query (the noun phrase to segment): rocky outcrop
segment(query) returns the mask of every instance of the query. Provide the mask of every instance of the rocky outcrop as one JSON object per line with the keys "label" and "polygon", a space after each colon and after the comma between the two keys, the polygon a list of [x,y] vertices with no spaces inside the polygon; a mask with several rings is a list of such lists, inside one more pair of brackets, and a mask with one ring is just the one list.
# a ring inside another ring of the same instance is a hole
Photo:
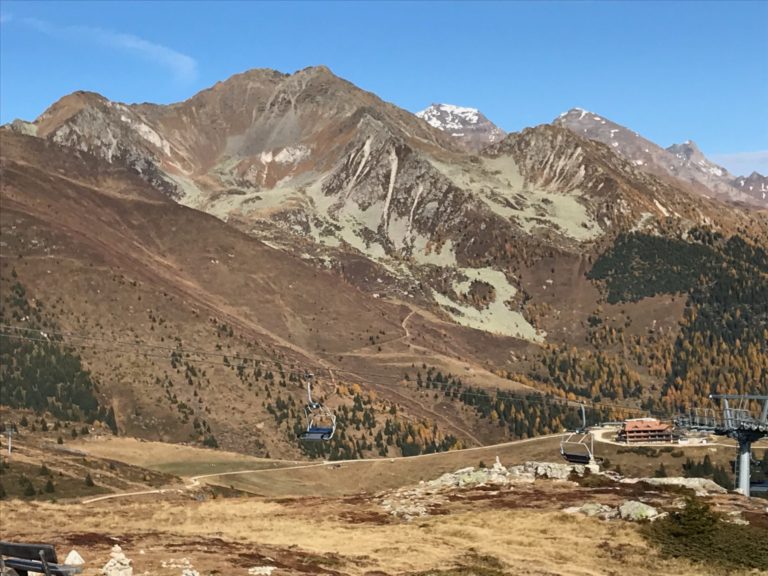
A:
{"label": "rocky outcrop", "polygon": [[617,509],[607,505],[591,502],[593,503],[586,503],[581,506],[569,507],[564,509],[563,512],[570,514],[582,514],[588,517],[596,517],[605,520],[613,519],[618,517],[619,513]]}
{"label": "rocky outcrop", "polygon": [[580,476],[586,472],[586,466],[543,462],[531,462],[507,468],[503,466],[497,456],[494,465],[490,468],[481,468],[469,467],[445,474],[434,480],[422,482],[416,487],[399,489],[379,496],[377,499],[382,508],[394,516],[408,520],[416,517],[425,516],[440,505],[447,502],[449,494],[458,490],[484,486],[513,489],[515,484],[530,484],[539,479],[565,481],[574,473]]}
{"label": "rocky outcrop", "polygon": [[[692,489],[700,496],[727,493],[724,489],[710,480],[698,478],[621,478],[614,473],[600,471],[597,465],[584,466],[560,463],[529,461],[519,465],[504,467],[498,457],[491,468],[468,467],[444,474],[433,480],[420,482],[418,486],[399,489],[379,495],[376,499],[381,507],[393,516],[406,520],[429,515],[451,500],[455,492],[483,487],[484,492],[493,496],[518,489],[523,489],[522,485],[543,481],[567,482],[577,476],[594,475],[605,476],[607,482],[619,482],[623,484],[634,484],[642,482],[652,486],[680,486]],[[596,502],[587,502],[579,506],[571,506],[564,509],[565,513],[594,517],[604,520],[622,519],[628,521],[655,521],[668,515],[653,506],[637,500],[626,500],[619,506]]]}
{"label": "rocky outcrop", "polygon": [[697,496],[706,496],[710,494],[726,494],[727,490],[710,479],[700,478],[666,477],[668,478],[626,478],[619,480],[623,483],[633,484],[639,482],[643,482],[655,486],[678,486],[694,490]]}
{"label": "rocky outcrop", "polygon": [[626,501],[618,508],[620,519],[631,521],[654,520],[659,518],[661,514],[656,508],[638,501]]}
{"label": "rocky outcrop", "polygon": [[507,468],[502,465],[497,457],[494,465],[490,468],[479,468],[469,467],[445,474],[435,480],[426,483],[429,487],[442,488],[447,487],[458,488],[481,485],[505,485],[516,482],[532,482],[537,479],[562,480],[568,480],[574,473],[579,476],[583,476],[588,468],[595,473],[599,472],[599,467],[557,463],[529,461],[522,465],[518,465]]}
{"label": "rocky outcrop", "polygon": [[628,521],[641,521],[648,520],[653,521],[665,517],[667,514],[647,504],[637,501],[630,500],[623,502],[618,508],[595,502],[586,503],[581,506],[568,507],[562,511],[568,514],[580,514],[589,517],[594,517],[604,520],[611,520],[619,518]]}
{"label": "rocky outcrop", "polygon": [[556,480],[568,480],[573,472],[582,477],[588,469],[592,473],[599,473],[599,467],[594,465],[588,465],[568,464],[545,462],[527,462],[521,467],[513,467],[516,468],[521,468],[523,472],[531,474],[536,478],[542,478]]}

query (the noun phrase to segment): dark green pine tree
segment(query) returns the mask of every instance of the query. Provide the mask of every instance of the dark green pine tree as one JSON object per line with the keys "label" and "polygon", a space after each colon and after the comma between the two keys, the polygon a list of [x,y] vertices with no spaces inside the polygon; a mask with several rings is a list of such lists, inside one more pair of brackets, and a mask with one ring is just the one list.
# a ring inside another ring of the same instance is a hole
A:
{"label": "dark green pine tree", "polygon": [[733,482],[730,476],[726,470],[723,466],[718,466],[714,468],[712,477],[713,481],[724,488],[729,489],[733,489]]}

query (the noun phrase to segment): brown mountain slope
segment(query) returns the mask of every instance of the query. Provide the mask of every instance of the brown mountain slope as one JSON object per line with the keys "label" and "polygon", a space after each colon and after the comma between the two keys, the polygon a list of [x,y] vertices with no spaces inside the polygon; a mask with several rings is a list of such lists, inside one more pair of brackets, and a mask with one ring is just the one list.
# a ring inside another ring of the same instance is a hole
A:
{"label": "brown mountain slope", "polygon": [[450,146],[449,138],[418,121],[409,114],[335,76],[326,67],[313,67],[289,75],[266,69],[256,69],[229,78],[181,103],[165,106],[149,104],[127,105],[109,101],[97,94],[77,92],[61,99],[35,121],[37,135],[79,149],[86,149],[110,161],[120,157],[146,177],[147,166],[164,174],[170,195],[192,205],[205,202],[208,195],[233,187],[249,189],[272,188],[278,180],[288,177],[294,178],[308,171],[326,168],[335,161],[349,137],[349,133],[362,118],[369,116],[388,125],[400,135],[426,146]]}
{"label": "brown mountain slope", "polygon": [[60,100],[35,122],[38,136],[127,165],[162,192],[181,203],[207,212],[322,269],[336,269],[350,282],[367,291],[431,307],[461,325],[538,342],[546,336],[521,315],[525,298],[518,273],[544,259],[562,253],[581,256],[626,230],[686,232],[689,228],[707,224],[726,231],[749,225],[749,216],[704,198],[681,185],[650,176],[608,149],[560,127],[543,126],[509,135],[478,157],[460,153],[451,137],[418,118],[333,75],[327,68],[316,66],[289,75],[269,70],[251,70],[219,83],[181,103],[168,106],[119,104],[92,94],[76,93]]}
{"label": "brown mountain slope", "polygon": [[[300,259],[272,248],[203,213],[176,204],[125,168],[41,139],[2,132],[2,282],[4,292],[18,281],[25,287],[34,309],[49,311],[42,329],[68,336],[101,384],[100,397],[115,409],[120,431],[176,441],[202,437],[192,424],[200,419],[223,445],[257,453],[299,455],[298,449],[284,429],[276,431],[263,394],[272,383],[251,376],[257,371],[286,372],[285,392],[270,391],[289,399],[299,416],[304,396],[302,384],[289,378],[292,369],[315,371],[320,378],[323,395],[333,391],[330,381],[364,383],[364,390],[379,392],[378,410],[386,411],[393,402],[401,406],[407,421],[439,420],[443,430],[472,443],[498,436],[498,432],[479,430],[474,416],[451,409],[437,414],[433,400],[419,400],[415,391],[397,388],[403,367],[418,361],[461,371],[465,365],[444,335],[434,350],[430,334],[443,323],[398,304],[370,298],[332,273],[318,270]],[[468,378],[481,384],[508,387],[512,384],[478,367]],[[261,369],[251,360],[244,376],[234,369],[240,357],[261,360]],[[14,316],[14,325],[24,327],[29,320]],[[40,331],[14,333],[41,338]]]}
{"label": "brown mountain slope", "polygon": [[[297,455],[291,436],[301,416],[300,368],[309,367],[345,387],[330,401],[345,411],[345,456],[367,454],[451,447],[450,435],[470,443],[550,431],[569,424],[563,413],[543,414],[512,400],[465,391],[466,383],[504,391],[526,384],[556,393],[652,406],[668,390],[674,350],[690,304],[688,293],[710,268],[702,255],[717,256],[700,244],[736,234],[765,240],[765,216],[705,198],[675,180],[646,173],[603,144],[585,139],[564,127],[545,125],[511,134],[478,156],[455,151],[448,135],[318,67],[287,75],[261,69],[238,75],[177,105],[127,105],[82,92],[63,98],[35,123],[14,127],[37,138],[22,137],[4,129],[3,235],[8,234],[3,282],[13,292],[13,269],[35,298],[67,300],[61,328],[116,340],[169,347],[152,356],[146,347],[131,350],[135,360],[83,352],[109,384],[120,427],[133,432],[207,441],[211,431],[227,446]],[[610,277],[589,277],[597,260],[610,263]],[[214,353],[217,364],[195,370],[205,356],[188,348]],[[760,278],[746,262],[739,283]],[[745,283],[734,298],[756,293]],[[402,407],[397,426],[386,420]],[[64,245],[67,258],[51,258]],[[686,385],[687,400],[700,389]]]}

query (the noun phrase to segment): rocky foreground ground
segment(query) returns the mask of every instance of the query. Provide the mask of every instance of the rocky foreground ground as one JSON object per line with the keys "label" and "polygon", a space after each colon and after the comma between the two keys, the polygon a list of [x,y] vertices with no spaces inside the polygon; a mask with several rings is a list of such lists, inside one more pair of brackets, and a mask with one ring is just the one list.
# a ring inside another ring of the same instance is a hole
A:
{"label": "rocky foreground ground", "polygon": [[490,468],[465,468],[416,485],[374,494],[363,493],[341,497],[262,498],[258,497],[215,498],[205,489],[83,504],[4,502],[2,539],[54,542],[62,557],[73,549],[84,559],[85,576],[178,576],[282,574],[418,575],[435,574],[530,575],[665,574],[695,575],[723,573],[712,567],[663,557],[639,535],[638,526],[661,519],[684,506],[685,497],[695,493],[724,515],[727,522],[762,526],[768,539],[768,512],[765,502],[730,494],[709,480],[681,478],[627,479],[586,467],[541,462],[505,467],[498,461]]}

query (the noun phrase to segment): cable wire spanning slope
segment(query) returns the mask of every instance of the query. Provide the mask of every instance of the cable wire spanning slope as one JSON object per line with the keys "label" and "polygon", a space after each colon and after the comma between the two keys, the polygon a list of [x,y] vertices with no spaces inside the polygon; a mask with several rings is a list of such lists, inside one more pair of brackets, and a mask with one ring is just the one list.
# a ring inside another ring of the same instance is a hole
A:
{"label": "cable wire spanning slope", "polygon": [[[141,350],[162,350],[171,353],[193,354],[207,357],[223,358],[226,354],[216,351],[173,347],[155,344],[131,342],[124,340],[113,340],[60,331],[45,331],[18,326],[0,324],[0,338],[11,338],[34,342],[52,342],[47,334],[91,343],[88,347],[135,354],[150,358],[167,359],[168,356],[150,354]],[[201,364],[229,367],[241,365],[245,362],[252,362],[257,366],[274,368],[280,370],[284,369],[283,364],[277,361],[260,358],[235,355],[229,363],[206,359],[184,358],[190,362]],[[313,367],[313,370],[319,373],[326,372],[330,380],[335,381],[334,374],[343,374],[359,379],[369,378],[384,384],[399,384],[403,379],[393,379],[391,374],[384,374],[360,371],[353,371],[335,368]],[[546,395],[542,392],[530,393],[526,396],[516,395],[510,392],[506,392],[505,400],[530,404],[550,405],[557,403],[578,408],[579,403]],[[668,414],[653,412],[640,408],[610,403],[584,401],[585,405],[593,409],[604,409],[621,412],[629,412],[662,418],[669,418]],[[462,396],[487,398],[488,394],[463,391]],[[37,338],[14,334],[14,330],[37,334],[41,336]],[[74,343],[69,344],[85,347],[83,343]]]}

